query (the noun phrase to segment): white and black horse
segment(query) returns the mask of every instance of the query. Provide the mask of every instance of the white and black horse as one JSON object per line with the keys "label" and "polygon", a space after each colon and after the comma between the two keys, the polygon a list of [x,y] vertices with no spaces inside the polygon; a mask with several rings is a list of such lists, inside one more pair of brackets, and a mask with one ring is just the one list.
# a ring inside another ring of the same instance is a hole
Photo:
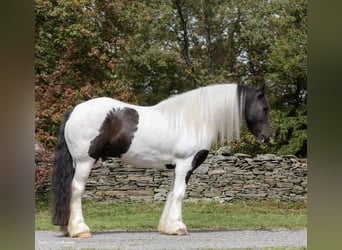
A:
{"label": "white and black horse", "polygon": [[77,237],[91,237],[90,229],[84,221],[81,201],[87,179],[93,165],[99,158],[104,159],[108,157],[120,157],[124,162],[140,167],[163,168],[174,169],[174,176],[173,187],[169,194],[159,223],[158,230],[163,233],[181,235],[189,233],[182,219],[182,202],[189,179],[192,173],[206,158],[213,142],[239,138],[240,126],[243,121],[259,142],[268,141],[270,135],[269,118],[269,105],[263,88],[256,88],[243,85],[231,84],[219,84],[200,88],[173,96],[153,106],[138,106],[121,102],[117,100],[103,97],[89,100],[77,105],[73,110],[67,112],[61,125],[57,143],[51,184],[52,200],[52,223],[60,226],[66,236]]}

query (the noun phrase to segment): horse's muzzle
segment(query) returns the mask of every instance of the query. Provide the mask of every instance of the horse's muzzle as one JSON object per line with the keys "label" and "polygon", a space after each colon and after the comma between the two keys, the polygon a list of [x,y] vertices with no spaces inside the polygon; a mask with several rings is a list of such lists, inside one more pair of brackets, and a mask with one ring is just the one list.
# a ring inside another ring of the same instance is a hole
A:
{"label": "horse's muzzle", "polygon": [[268,143],[269,141],[269,136],[262,135],[261,134],[259,138],[257,138],[257,141],[260,143]]}

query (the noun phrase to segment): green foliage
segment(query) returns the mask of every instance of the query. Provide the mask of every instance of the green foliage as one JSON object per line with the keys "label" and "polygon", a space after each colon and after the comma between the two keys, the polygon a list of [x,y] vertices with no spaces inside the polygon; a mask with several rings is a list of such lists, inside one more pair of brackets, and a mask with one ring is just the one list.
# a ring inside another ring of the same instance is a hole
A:
{"label": "green foliage", "polygon": [[233,152],[251,154],[249,155],[254,156],[258,154],[271,153],[276,153],[274,147],[275,147],[275,143],[273,138],[271,138],[269,143],[268,144],[264,143],[260,143],[256,141],[255,137],[245,128],[241,131],[240,139],[234,141],[230,144],[233,150]]}
{"label": "green foliage", "polygon": [[278,36],[276,43],[271,47],[271,51],[268,56],[268,69],[267,76],[272,83],[270,87],[270,93],[272,96],[272,107],[282,110],[284,109],[284,105],[289,106],[294,110],[298,108],[305,109],[307,92],[307,0],[299,0],[295,4],[289,1],[284,1],[280,6],[281,8],[279,13],[281,16],[273,21],[278,28],[277,36]]}
{"label": "green foliage", "polygon": [[276,140],[278,145],[277,149],[277,153],[282,154],[294,154],[303,157],[307,156],[307,116],[305,111],[301,110],[297,110],[293,115],[288,115],[284,113],[279,111],[274,113],[275,118],[274,119],[274,123],[278,124],[278,126],[274,128],[274,132],[275,142]]}
{"label": "green foliage", "polygon": [[290,153],[306,156],[305,144],[306,140],[307,59],[307,0],[299,0],[295,2],[287,0],[272,1],[184,0],[161,0],[73,1],[61,0],[57,1],[35,0],[36,23],[35,27],[36,87],[36,140],[44,143],[49,149],[53,148],[63,112],[73,107],[78,103],[97,96],[108,96],[142,105],[154,104],[174,93],[179,93],[200,86],[221,82],[235,82],[243,84],[260,85],[265,83],[273,112],[271,116],[274,135],[270,145],[266,146],[257,144],[249,133],[243,133],[241,142],[235,142],[235,146],[245,152],[254,154],[258,152]]}
{"label": "green foliage", "polygon": [[240,139],[230,143],[234,152],[240,152],[247,153],[252,155],[270,153],[282,155],[293,154],[302,157],[306,157],[307,153],[307,118],[306,111],[302,110],[296,110],[292,115],[278,110],[271,111],[270,125],[272,133],[269,143],[258,143],[255,138],[246,128],[242,131]]}

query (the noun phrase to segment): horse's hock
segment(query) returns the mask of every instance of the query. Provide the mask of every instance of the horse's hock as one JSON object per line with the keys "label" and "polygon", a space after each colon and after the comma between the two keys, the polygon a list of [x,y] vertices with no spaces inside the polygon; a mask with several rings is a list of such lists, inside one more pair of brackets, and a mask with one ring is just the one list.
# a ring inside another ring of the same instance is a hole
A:
{"label": "horse's hock", "polygon": [[[194,172],[190,179],[185,198],[187,200],[216,200],[222,202],[226,202],[233,198],[260,199],[270,199],[274,198],[283,200],[302,201],[307,201],[307,160],[298,158],[292,155],[278,156],[272,154],[260,155],[254,157],[244,154],[238,154],[230,155],[219,149],[218,153],[213,154],[209,154],[205,162],[197,169]],[[137,168],[123,163],[116,159],[112,159],[107,161],[98,163],[92,170],[86,186],[85,196],[97,200],[114,200],[121,201],[152,200],[165,201],[170,188],[173,170],[166,169],[164,170]]]}
{"label": "horse's hock", "polygon": [[[206,160],[200,167],[195,170],[190,179],[185,198],[187,200],[216,200],[220,202],[226,202],[233,198],[262,199],[274,198],[283,200],[302,201],[307,201],[307,160],[298,158],[292,155],[278,156],[272,154],[260,155],[254,157],[244,154],[231,154],[229,151],[220,149],[217,153],[210,153]],[[170,189],[173,170],[166,169],[164,170],[137,168],[123,163],[119,160],[114,158],[107,161],[97,163],[92,170],[86,186],[85,196],[95,200],[105,200],[128,201],[145,200],[149,201],[153,200],[164,201]],[[47,177],[41,185],[37,193],[49,193],[49,178]],[[49,170],[51,166],[44,167],[38,166],[38,170],[46,169]]]}

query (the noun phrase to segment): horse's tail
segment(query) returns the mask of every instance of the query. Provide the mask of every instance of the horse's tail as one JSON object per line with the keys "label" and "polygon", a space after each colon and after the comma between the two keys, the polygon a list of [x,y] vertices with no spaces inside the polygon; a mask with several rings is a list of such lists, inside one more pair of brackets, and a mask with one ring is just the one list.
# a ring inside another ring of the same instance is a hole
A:
{"label": "horse's tail", "polygon": [[71,189],[71,185],[74,175],[74,170],[72,157],[67,146],[64,135],[66,122],[67,122],[72,112],[73,111],[68,111],[64,114],[64,118],[61,124],[58,137],[57,142],[51,180],[52,216],[52,223],[55,225],[65,226],[68,225],[70,210]]}

